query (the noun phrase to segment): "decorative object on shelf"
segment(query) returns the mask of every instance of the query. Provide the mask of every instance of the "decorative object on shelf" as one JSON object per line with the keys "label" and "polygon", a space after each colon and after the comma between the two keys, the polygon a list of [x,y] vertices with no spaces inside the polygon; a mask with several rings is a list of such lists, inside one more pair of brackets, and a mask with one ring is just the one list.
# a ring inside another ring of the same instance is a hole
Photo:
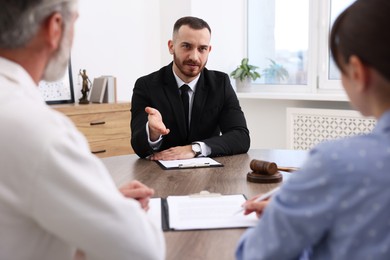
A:
{"label": "decorative object on shelf", "polygon": [[265,78],[265,83],[268,84],[278,84],[282,82],[280,81],[286,80],[289,78],[289,74],[287,70],[282,65],[275,62],[274,60],[270,59],[268,60],[271,62],[269,66],[263,70],[263,74]]}
{"label": "decorative object on shelf", "polygon": [[245,92],[250,90],[250,84],[253,79],[253,81],[261,77],[260,73],[257,72],[258,67],[253,65],[248,64],[249,60],[248,58],[243,58],[240,65],[232,72],[231,72],[230,76],[236,80],[236,87],[237,91],[241,92]]}
{"label": "decorative object on shelf", "polygon": [[79,75],[81,76],[82,80],[82,86],[81,90],[82,96],[79,100],[79,104],[89,104],[88,95],[88,91],[89,93],[90,87],[91,81],[90,81],[85,69],[82,72],[80,68]]}
{"label": "decorative object on shelf", "polygon": [[116,81],[116,77],[108,75],[106,76],[100,76],[103,78],[107,78],[107,86],[104,95],[103,99],[103,103],[113,103],[117,102],[117,98]]}
{"label": "decorative object on shelf", "polygon": [[55,104],[70,103],[74,103],[74,97],[73,84],[72,75],[71,62],[69,59],[68,65],[67,72],[61,80],[53,82],[40,81],[38,87],[38,88],[47,104]]}
{"label": "decorative object on shelf", "polygon": [[116,77],[107,75],[108,76],[101,76],[97,78],[94,78],[89,97],[90,102],[95,103],[114,103],[117,101],[116,90]]}
{"label": "decorative object on shelf", "polygon": [[105,77],[97,77],[99,78],[94,78],[91,91],[90,97],[90,101],[93,103],[103,103],[103,101],[107,86],[107,80],[109,80]]}

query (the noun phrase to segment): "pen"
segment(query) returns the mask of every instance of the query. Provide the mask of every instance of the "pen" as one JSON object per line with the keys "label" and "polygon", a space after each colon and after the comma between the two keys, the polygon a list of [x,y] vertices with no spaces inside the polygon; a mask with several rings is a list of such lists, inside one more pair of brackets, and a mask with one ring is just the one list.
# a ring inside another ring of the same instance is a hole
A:
{"label": "pen", "polygon": [[[279,190],[280,187],[277,187],[263,194],[254,200],[255,202],[259,202],[267,199],[270,197]],[[245,207],[242,207],[241,209],[234,213],[235,216],[237,214],[244,211],[245,209]]]}
{"label": "pen", "polygon": [[211,166],[210,163],[206,163],[198,164],[191,163],[189,164],[179,164],[178,167],[181,168],[192,168],[203,167],[207,167]]}

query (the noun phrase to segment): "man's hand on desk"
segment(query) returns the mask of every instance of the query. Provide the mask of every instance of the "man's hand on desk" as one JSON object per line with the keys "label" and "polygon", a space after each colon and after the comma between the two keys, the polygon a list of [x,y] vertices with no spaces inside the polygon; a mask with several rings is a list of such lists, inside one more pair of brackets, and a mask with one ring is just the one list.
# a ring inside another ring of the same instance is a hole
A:
{"label": "man's hand on desk", "polygon": [[248,200],[242,205],[245,209],[244,211],[244,215],[247,215],[253,212],[256,212],[257,217],[260,218],[264,210],[268,204],[269,203],[269,199],[260,201],[254,201],[260,196],[258,195]]}
{"label": "man's hand on desk", "polygon": [[126,184],[119,188],[119,190],[125,197],[132,198],[136,200],[140,203],[142,208],[146,211],[148,211],[149,207],[149,203],[150,197],[154,195],[154,190],[150,188],[138,181],[134,180],[127,184]]}
{"label": "man's hand on desk", "polygon": [[150,140],[154,142],[159,139],[161,135],[167,135],[170,131],[170,130],[166,128],[165,124],[163,123],[161,114],[158,110],[151,107],[147,107],[146,106],[145,111],[148,115],[148,121]]}
{"label": "man's hand on desk", "polygon": [[195,155],[192,149],[192,145],[187,145],[185,146],[181,146],[173,147],[163,151],[154,154],[150,156],[151,161],[152,160],[170,160],[189,159],[194,158]]}

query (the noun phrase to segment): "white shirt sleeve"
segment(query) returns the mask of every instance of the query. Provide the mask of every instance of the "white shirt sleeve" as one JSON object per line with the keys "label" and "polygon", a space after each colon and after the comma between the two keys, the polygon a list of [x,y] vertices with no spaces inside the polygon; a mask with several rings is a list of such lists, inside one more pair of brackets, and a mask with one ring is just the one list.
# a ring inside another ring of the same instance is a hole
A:
{"label": "white shirt sleeve", "polygon": [[162,136],[161,134],[159,138],[157,139],[159,140],[153,141],[150,140],[150,135],[149,131],[148,122],[146,124],[146,131],[148,139],[149,144],[153,150],[158,150],[160,147],[162,143]]}
{"label": "white shirt sleeve", "polygon": [[62,133],[57,133],[58,138],[46,142],[44,157],[38,160],[39,174],[31,185],[33,197],[31,210],[34,218],[42,227],[63,240],[86,253],[88,259],[163,259],[165,255],[165,246],[162,231],[151,223],[137,201],[126,198],[120,193],[100,159],[91,154],[85,138],[76,132],[64,129]]}
{"label": "white shirt sleeve", "polygon": [[211,148],[208,146],[203,142],[194,142],[197,143],[201,146],[201,156],[207,157],[207,156],[211,154]]}

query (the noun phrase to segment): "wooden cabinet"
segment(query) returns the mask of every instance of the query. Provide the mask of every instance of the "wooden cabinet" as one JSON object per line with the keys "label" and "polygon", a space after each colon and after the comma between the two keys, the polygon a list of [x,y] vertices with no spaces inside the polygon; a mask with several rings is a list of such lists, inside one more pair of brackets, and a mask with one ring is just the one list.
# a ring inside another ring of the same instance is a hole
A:
{"label": "wooden cabinet", "polygon": [[77,104],[55,105],[51,105],[54,109],[63,113],[71,119],[79,130],[85,135],[89,143],[92,154],[93,153],[100,157],[106,157],[134,153],[131,147],[130,140],[130,103],[105,103],[101,104],[93,104],[81,105]]}

